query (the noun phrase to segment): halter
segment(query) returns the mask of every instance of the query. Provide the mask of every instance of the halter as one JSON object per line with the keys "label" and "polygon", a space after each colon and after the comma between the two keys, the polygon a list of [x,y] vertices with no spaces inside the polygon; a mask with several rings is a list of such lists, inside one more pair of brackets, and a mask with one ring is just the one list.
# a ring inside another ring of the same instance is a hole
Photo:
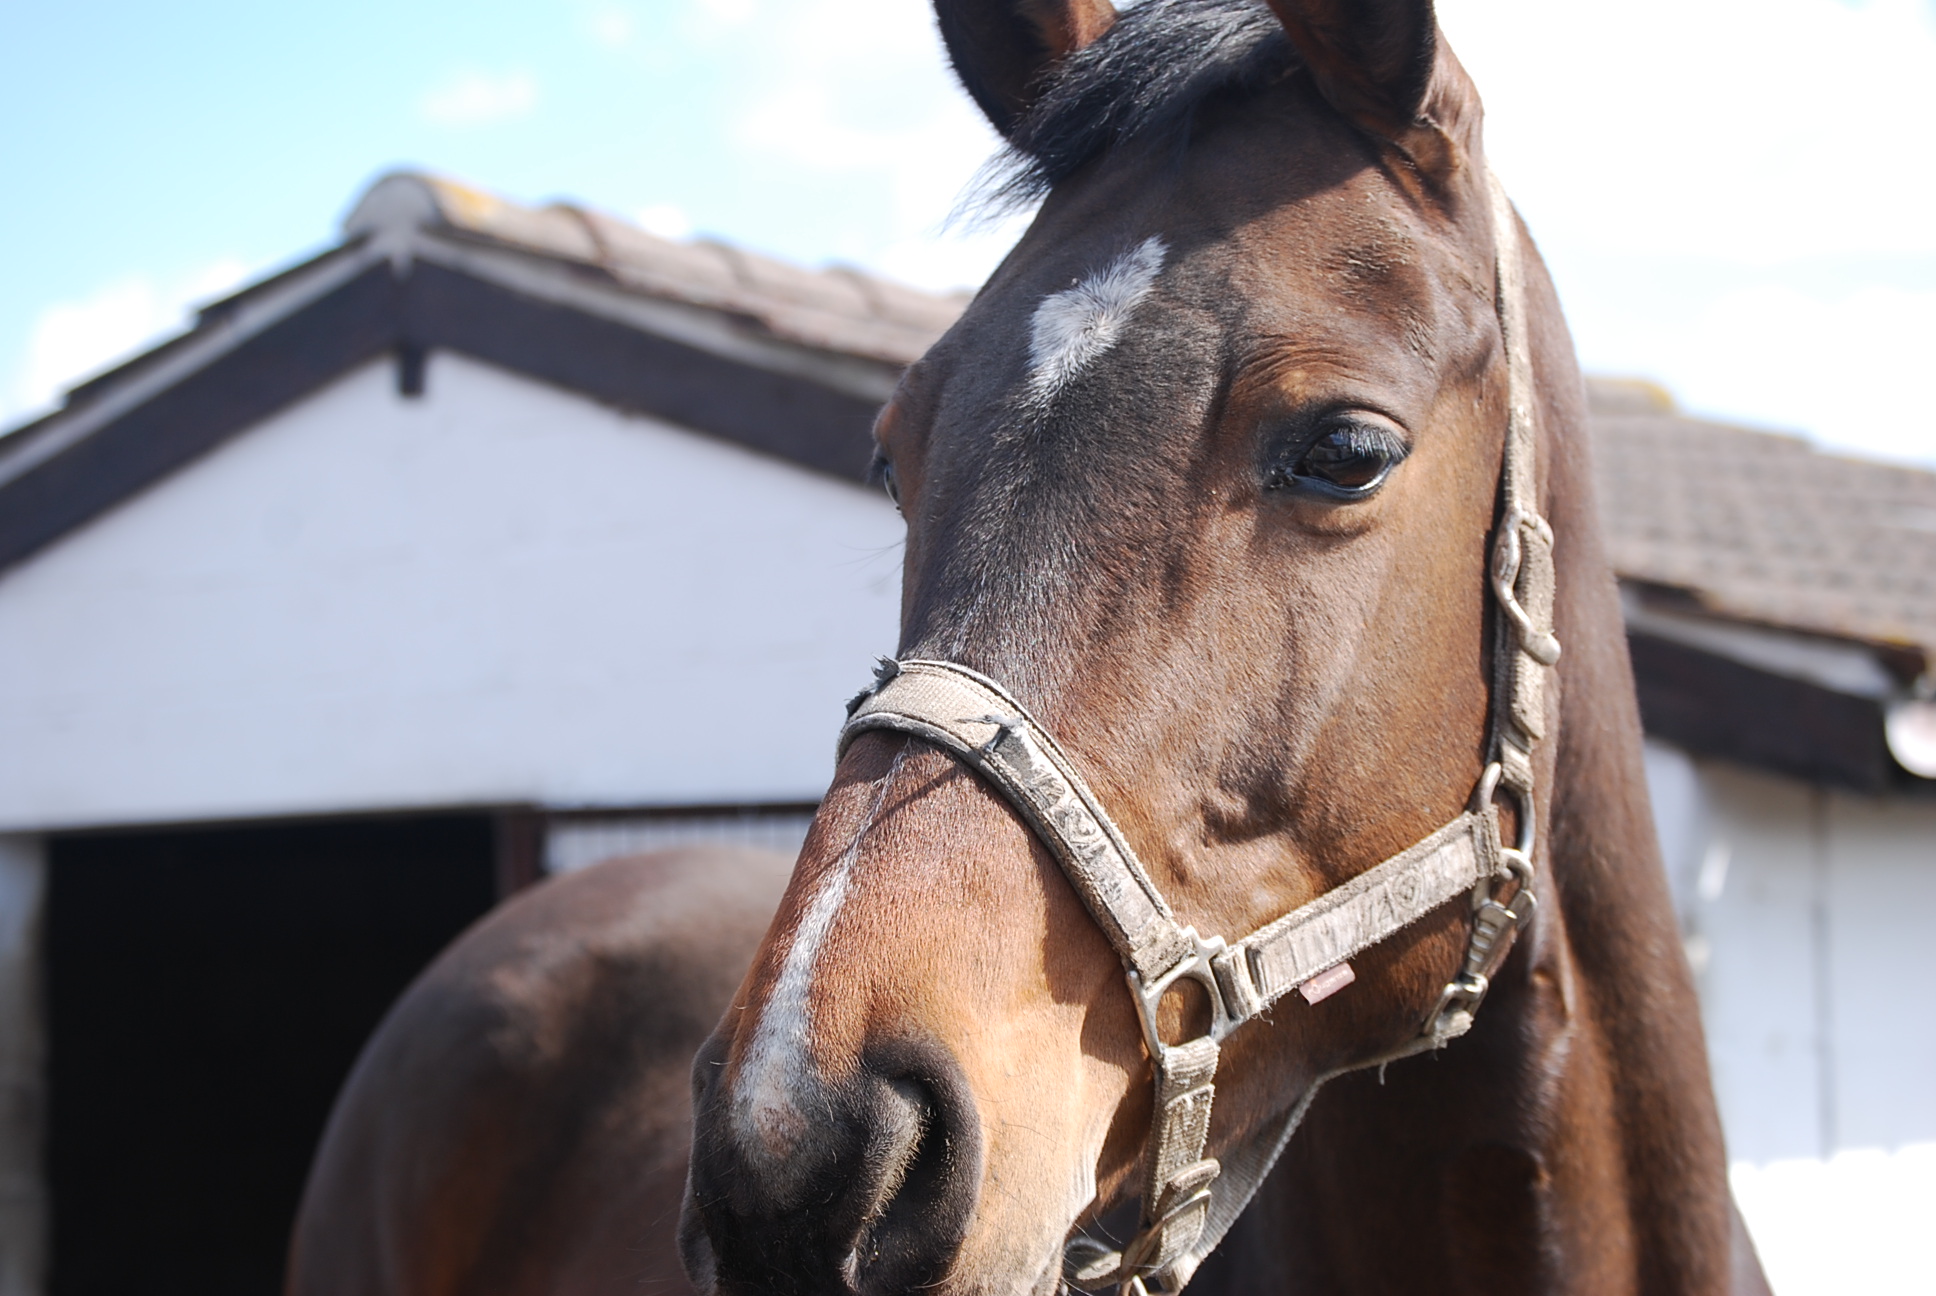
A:
{"label": "halter", "polygon": [[[1467,1031],[1497,969],[1535,909],[1533,857],[1537,821],[1533,753],[1546,728],[1545,679],[1561,651],[1552,631],[1555,584],[1552,531],[1533,500],[1535,444],[1522,263],[1512,207],[1496,178],[1490,179],[1498,312],[1507,357],[1509,420],[1500,476],[1501,518],[1492,536],[1490,578],[1504,650],[1495,658],[1489,760],[1466,811],[1401,853],[1233,943],[1181,924],[1112,820],[1053,736],[995,681],[953,662],[884,660],[871,687],[854,700],[839,742],[842,752],[863,731],[886,730],[911,735],[948,751],[994,785],[1049,849],[1124,964],[1152,1064],[1157,1098],[1144,1163],[1141,1228],[1119,1252],[1080,1234],[1065,1245],[1065,1281],[1081,1289],[1117,1286],[1122,1296],[1176,1294],[1249,1203],[1326,1079],[1444,1045]],[[1460,972],[1442,991],[1416,1036],[1392,1051],[1319,1077],[1269,1135],[1238,1150],[1228,1167],[1204,1156],[1221,1040],[1283,997],[1462,894],[1469,894],[1473,922]],[[1207,990],[1213,1020],[1204,1034],[1180,1044],[1166,1044],[1157,1030],[1157,1007],[1168,990],[1187,978]],[[1515,802],[1516,842],[1500,839],[1497,799],[1503,792]]]}

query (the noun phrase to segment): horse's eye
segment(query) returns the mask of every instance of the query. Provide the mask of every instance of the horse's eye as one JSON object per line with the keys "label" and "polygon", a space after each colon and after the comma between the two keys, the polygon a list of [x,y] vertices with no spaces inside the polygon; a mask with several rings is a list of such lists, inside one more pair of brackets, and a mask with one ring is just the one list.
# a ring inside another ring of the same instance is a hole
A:
{"label": "horse's eye", "polygon": [[1276,489],[1309,487],[1321,494],[1340,499],[1361,499],[1375,491],[1407,453],[1407,446],[1395,431],[1370,423],[1354,421],[1332,424],[1321,431],[1286,472],[1280,465],[1272,470],[1266,486]]}
{"label": "horse's eye", "polygon": [[1377,438],[1363,435],[1356,427],[1331,431],[1320,438],[1304,456],[1297,466],[1298,475],[1321,479],[1341,489],[1355,491],[1363,490],[1378,482],[1389,470],[1394,460],[1390,448]]}
{"label": "horse's eye", "polygon": [[872,482],[879,485],[898,508],[900,503],[897,483],[892,462],[884,454],[877,452],[870,465],[868,476]]}

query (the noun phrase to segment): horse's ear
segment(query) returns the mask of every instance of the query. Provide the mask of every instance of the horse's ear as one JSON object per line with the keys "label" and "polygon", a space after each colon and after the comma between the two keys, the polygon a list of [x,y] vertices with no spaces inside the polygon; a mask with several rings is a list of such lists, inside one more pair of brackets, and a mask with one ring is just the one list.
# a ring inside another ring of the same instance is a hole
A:
{"label": "horse's ear", "polygon": [[1000,134],[1008,137],[1034,98],[1043,72],[1068,54],[1089,44],[1112,26],[1118,14],[1110,0],[934,0],[939,26],[957,76]]}
{"label": "horse's ear", "polygon": [[1444,180],[1477,145],[1479,110],[1476,92],[1439,32],[1432,0],[1267,0],[1326,100],[1357,126],[1399,147],[1429,179]]}

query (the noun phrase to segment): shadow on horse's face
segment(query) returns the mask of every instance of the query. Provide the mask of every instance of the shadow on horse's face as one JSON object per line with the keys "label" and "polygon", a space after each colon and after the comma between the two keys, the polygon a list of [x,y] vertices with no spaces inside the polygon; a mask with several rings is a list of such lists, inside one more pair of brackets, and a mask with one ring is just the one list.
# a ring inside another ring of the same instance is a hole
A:
{"label": "shadow on horse's face", "polygon": [[[955,327],[907,376],[877,430],[908,525],[902,654],[960,662],[1003,682],[1066,746],[1183,920],[1206,932],[1244,933],[1344,882],[1460,813],[1482,767],[1487,728],[1485,547],[1495,504],[1505,401],[1476,103],[1422,5],[1401,6],[1432,70],[1391,129],[1364,88],[1402,75],[1349,67],[1281,5],[1304,66],[1197,102],[1186,133],[1104,152],[1056,183],[1033,227]],[[743,995],[696,1064],[697,1132],[684,1241],[694,1276],[729,1292],[1053,1291],[1067,1234],[1129,1195],[1151,1116],[1149,1064],[1118,959],[1047,851],[998,795],[949,755],[902,736],[869,733],[849,747]],[[1319,1075],[1390,1050],[1414,1033],[1465,947],[1464,917],[1453,904],[1357,957],[1357,984],[1315,1005],[1292,997],[1227,1043],[1208,1155],[1222,1155],[1284,1113]],[[944,3],[941,15],[966,81],[1002,125],[1003,86],[1032,84],[976,57],[975,32],[1022,20],[997,3],[967,20]],[[1074,3],[1057,39],[1071,49],[1108,22]],[[1166,1034],[1206,1009],[1181,992],[1163,1001]]]}

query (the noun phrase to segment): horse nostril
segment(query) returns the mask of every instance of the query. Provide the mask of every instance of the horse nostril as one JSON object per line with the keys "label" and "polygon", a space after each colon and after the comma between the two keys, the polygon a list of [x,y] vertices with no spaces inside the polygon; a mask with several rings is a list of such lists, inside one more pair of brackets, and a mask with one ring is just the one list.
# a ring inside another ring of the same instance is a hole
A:
{"label": "horse nostril", "polygon": [[871,1114],[871,1134],[867,1156],[868,1170],[875,1183],[874,1195],[863,1216],[863,1229],[886,1217],[900,1199],[911,1173],[931,1154],[934,1105],[925,1085],[910,1078],[888,1080]]}
{"label": "horse nostril", "polygon": [[932,1045],[903,1044],[873,1049],[867,1068],[879,1077],[862,1116],[870,1131],[861,1182],[871,1185],[855,1225],[854,1243],[842,1267],[851,1286],[861,1292],[897,1292],[933,1284],[943,1278],[964,1237],[978,1197],[981,1156],[978,1122],[966,1081],[954,1059]]}

